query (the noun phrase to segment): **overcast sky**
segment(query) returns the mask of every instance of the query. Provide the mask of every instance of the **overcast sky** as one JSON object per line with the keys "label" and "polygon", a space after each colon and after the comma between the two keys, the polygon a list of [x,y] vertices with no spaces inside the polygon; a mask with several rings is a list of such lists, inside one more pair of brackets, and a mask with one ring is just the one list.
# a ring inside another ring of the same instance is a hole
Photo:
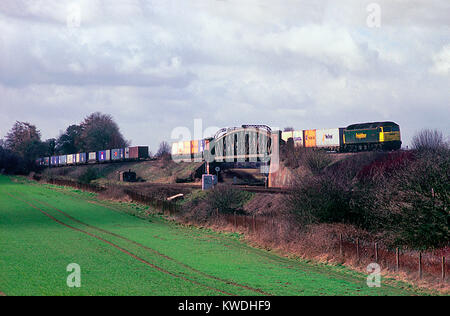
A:
{"label": "overcast sky", "polygon": [[408,144],[414,132],[422,128],[437,128],[450,135],[450,0],[327,1],[253,0],[198,0],[124,1],[0,0],[0,137],[4,136],[16,120],[30,122],[37,125],[45,138],[56,137],[70,124],[77,123],[95,110],[113,115],[125,136],[136,145],[150,145],[152,152],[161,140],[169,140],[173,129],[182,125],[193,131],[194,118],[203,119],[203,128],[233,126],[249,123],[266,124],[275,127],[291,126],[297,129],[340,127],[359,122],[391,120],[401,125],[404,143]]}

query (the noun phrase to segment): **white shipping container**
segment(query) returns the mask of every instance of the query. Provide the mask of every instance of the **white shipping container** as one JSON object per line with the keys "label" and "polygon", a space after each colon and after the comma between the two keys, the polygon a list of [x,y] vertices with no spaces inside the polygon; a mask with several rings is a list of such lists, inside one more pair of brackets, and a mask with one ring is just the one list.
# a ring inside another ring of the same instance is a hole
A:
{"label": "white shipping container", "polygon": [[89,161],[95,161],[96,159],[96,152],[90,152],[89,155]]}
{"label": "white shipping container", "polygon": [[178,143],[176,142],[172,144],[172,155],[175,156],[178,154]]}
{"label": "white shipping container", "polygon": [[333,128],[335,129],[317,129],[316,132],[316,146],[319,147],[339,147],[340,145],[339,129],[337,128]]}
{"label": "white shipping container", "polygon": [[67,155],[67,164],[74,164],[73,155],[71,154],[69,155]]}

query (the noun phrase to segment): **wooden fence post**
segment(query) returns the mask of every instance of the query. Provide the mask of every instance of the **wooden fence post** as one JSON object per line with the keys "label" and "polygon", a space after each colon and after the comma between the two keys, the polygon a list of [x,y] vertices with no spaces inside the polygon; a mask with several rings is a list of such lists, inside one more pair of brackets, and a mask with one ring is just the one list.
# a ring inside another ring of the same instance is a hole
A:
{"label": "wooden fence post", "polygon": [[339,236],[339,249],[340,255],[342,258],[343,254],[343,247],[342,242],[343,244],[342,232]]}
{"label": "wooden fence post", "polygon": [[423,272],[422,269],[422,254],[420,251],[419,256],[419,278],[422,279]]}
{"label": "wooden fence post", "polygon": [[444,282],[446,275],[446,260],[444,255],[442,258],[442,279]]}
{"label": "wooden fence post", "polygon": [[377,264],[379,260],[378,259],[378,244],[376,241],[375,246],[375,261]]}
{"label": "wooden fence post", "polygon": [[357,260],[359,263],[360,259],[360,252],[359,247],[360,249],[359,242],[359,238],[357,238],[356,242],[356,246]]}
{"label": "wooden fence post", "polygon": [[399,253],[399,249],[397,246],[396,251],[396,270],[398,273],[400,265]]}

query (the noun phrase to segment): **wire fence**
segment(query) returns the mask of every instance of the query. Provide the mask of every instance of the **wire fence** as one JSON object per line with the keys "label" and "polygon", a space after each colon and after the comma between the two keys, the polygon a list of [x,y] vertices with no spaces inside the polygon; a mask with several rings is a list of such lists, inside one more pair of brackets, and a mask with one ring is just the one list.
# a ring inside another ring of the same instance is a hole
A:
{"label": "wire fence", "polygon": [[180,207],[176,204],[172,202],[164,200],[154,198],[154,197],[147,196],[141,193],[139,193],[129,189],[125,189],[124,192],[132,199],[137,202],[139,202],[153,207],[166,215],[174,215],[180,212]]}
{"label": "wire fence", "polygon": [[53,185],[64,186],[68,186],[76,188],[85,191],[87,191],[95,193],[99,193],[106,190],[107,189],[99,185],[82,183],[75,181],[60,179],[47,179],[46,182]]}
{"label": "wire fence", "polygon": [[[327,247],[327,255],[331,255],[335,258],[342,261],[350,261],[362,265],[367,265],[371,263],[378,263],[382,269],[394,272],[404,272],[416,274],[418,279],[427,278],[439,279],[445,282],[449,281],[450,268],[447,259],[450,253],[450,248],[434,252],[422,252],[398,248],[392,249],[387,248],[375,242],[369,242],[357,239],[341,234],[335,238],[329,239]],[[270,216],[252,216],[235,214],[219,214],[218,211],[215,215],[215,219],[223,220],[226,224],[232,225],[234,229],[243,231],[250,234],[256,234],[270,231],[272,235],[276,235],[280,236],[283,232],[281,223],[274,217]],[[134,191],[130,189],[124,189],[124,192],[133,200],[140,203],[151,206],[163,214],[172,216],[180,213],[182,209],[179,205],[171,201],[163,200]],[[74,181],[58,179],[49,179],[46,183],[57,185],[74,187],[78,189],[98,193],[103,191],[107,188],[92,184],[85,184]]]}
{"label": "wire fence", "polygon": [[[336,259],[342,261],[350,261],[362,266],[366,266],[371,263],[378,263],[382,269],[388,270],[390,272],[406,272],[410,274],[416,275],[418,279],[428,278],[439,279],[445,282],[449,281],[450,266],[447,261],[450,251],[448,248],[440,251],[431,251],[423,252],[405,249],[395,248],[391,249],[383,246],[376,242],[369,242],[341,234],[335,238],[331,239],[327,248],[327,255],[331,255]],[[232,225],[235,229],[244,231],[250,234],[256,234],[271,231],[272,234],[279,235],[283,234],[283,227],[274,217],[266,216],[256,216],[240,215],[236,214],[219,215],[227,224]]]}

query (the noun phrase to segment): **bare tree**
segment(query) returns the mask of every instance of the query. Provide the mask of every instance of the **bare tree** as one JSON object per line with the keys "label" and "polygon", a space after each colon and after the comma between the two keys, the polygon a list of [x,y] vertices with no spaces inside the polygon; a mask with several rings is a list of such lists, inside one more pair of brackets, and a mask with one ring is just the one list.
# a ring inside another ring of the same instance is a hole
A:
{"label": "bare tree", "polygon": [[156,154],[156,157],[159,158],[166,159],[170,159],[171,157],[171,149],[169,144],[165,141],[164,141],[160,143],[159,148]]}
{"label": "bare tree", "polygon": [[437,151],[441,149],[446,148],[448,145],[445,140],[442,132],[435,130],[427,129],[423,129],[414,136],[412,140],[412,147],[416,150],[421,152],[426,151]]}

